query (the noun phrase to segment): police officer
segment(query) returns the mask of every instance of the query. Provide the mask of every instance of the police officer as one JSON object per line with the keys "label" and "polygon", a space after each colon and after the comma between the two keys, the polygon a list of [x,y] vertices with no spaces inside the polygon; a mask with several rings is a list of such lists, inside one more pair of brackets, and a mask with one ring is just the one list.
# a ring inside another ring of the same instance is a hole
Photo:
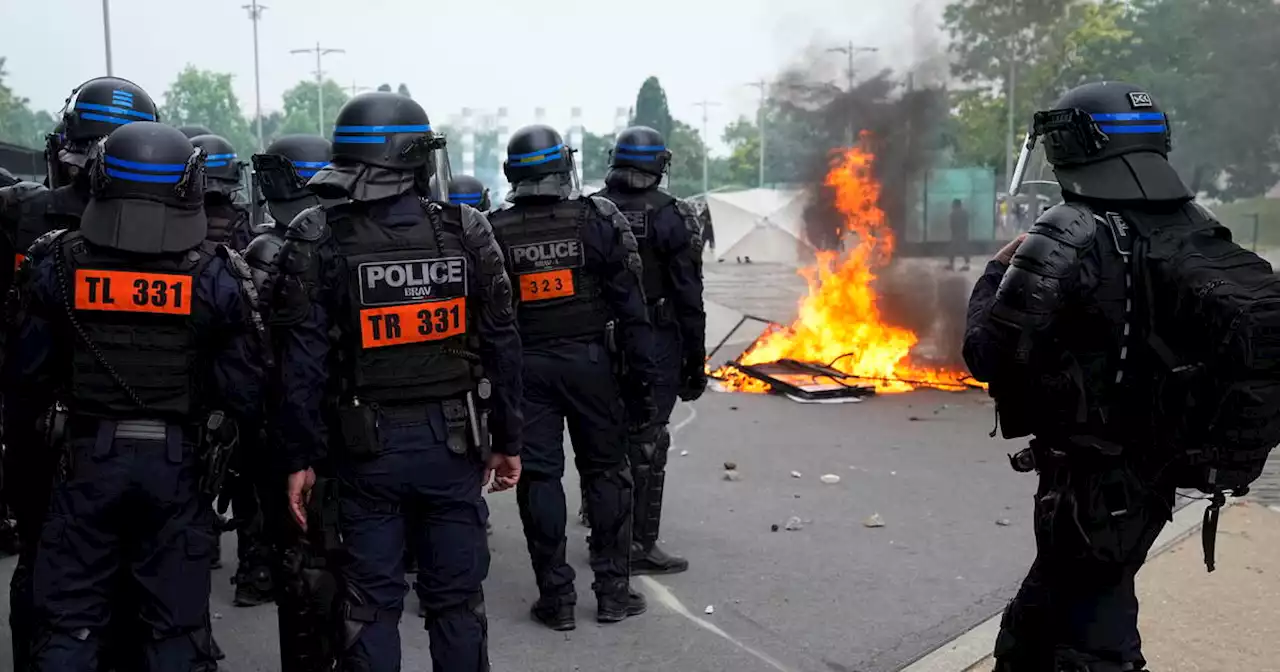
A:
{"label": "police officer", "polygon": [[448,189],[450,202],[467,204],[482,212],[488,212],[491,208],[489,189],[479,180],[473,176],[464,174],[456,174],[449,180]]}
{"label": "police officer", "polygon": [[[236,600],[239,605],[274,598],[277,608],[282,672],[311,672],[333,669],[335,657],[331,634],[335,626],[332,613],[337,594],[333,573],[325,555],[323,535],[305,536],[293,520],[286,496],[285,481],[286,465],[274,462],[268,447],[278,443],[278,433],[270,422],[258,434],[260,450],[249,451],[255,458],[240,465],[249,488],[239,487],[234,503],[236,515],[249,523],[237,528],[240,563],[237,573]],[[273,141],[263,152],[252,157],[255,174],[270,218],[244,252],[257,286],[267,293],[271,279],[280,272],[279,258],[289,223],[302,212],[321,203],[306,183],[331,160],[331,142],[317,135],[288,135]]]}
{"label": "police officer", "polygon": [[192,144],[206,153],[207,184],[205,190],[205,210],[209,225],[209,238],[212,242],[230,244],[234,249],[241,250],[248,244],[250,238],[248,210],[235,202],[237,194],[243,189],[243,162],[238,161],[235,148],[223,137],[210,134],[205,134],[190,138]]}
{"label": "police officer", "polygon": [[[1130,84],[1108,82],[1083,85],[1066,93],[1050,111],[1038,112],[1020,166],[1026,166],[1030,150],[1040,142],[1062,188],[1064,201],[1043,213],[1030,231],[1002,249],[987,266],[972,294],[963,354],[974,376],[989,383],[1006,439],[1034,435],[1031,445],[1014,459],[1015,469],[1040,473],[1035,508],[1037,557],[1019,591],[1005,611],[995,649],[998,671],[1120,672],[1143,669],[1134,578],[1170,513],[1175,489],[1151,444],[1156,411],[1148,405],[1152,376],[1143,344],[1130,342],[1129,314],[1132,309],[1123,229],[1115,221],[1152,228],[1180,225],[1200,215],[1192,195],[1166,160],[1170,145],[1168,122],[1147,92]],[[1017,193],[1021,172],[1017,173],[1010,193]]]}
{"label": "police officer", "polygon": [[[13,272],[37,238],[54,229],[77,229],[90,194],[87,170],[91,148],[114,130],[137,121],[155,121],[157,114],[153,101],[140,87],[122,78],[104,77],[88,80],[72,91],[60,113],[58,127],[47,138],[45,153],[48,168],[45,186],[25,181],[0,190],[0,225],[13,245],[12,262],[0,264],[0,288],[7,293]],[[17,419],[30,416],[14,416],[5,425],[5,472],[24,476],[7,480],[5,497],[17,522],[22,550],[11,580],[10,615],[15,670],[26,669],[27,653],[31,640],[31,571],[41,526],[48,501],[55,456],[45,449],[33,423]]]}
{"label": "police officer", "polygon": [[60,455],[61,463],[36,553],[33,577],[36,633],[29,669],[96,671],[106,629],[114,616],[112,608],[117,572],[129,573],[130,600],[149,632],[142,642],[142,670],[193,670],[209,659],[207,621],[212,535],[207,512],[220,475],[218,467],[236,440],[231,417],[251,417],[258,409],[262,384],[261,335],[250,318],[252,306],[242,292],[249,272],[238,256],[205,242],[206,222],[202,209],[203,155],[174,128],[149,121],[121,127],[100,146],[101,156],[90,163],[90,198],[78,232],[56,231],[38,240],[18,275],[14,334],[4,380],[5,417],[42,417],[48,452]]}
{"label": "police officer", "polygon": [[670,555],[657,546],[668,452],[672,441],[666,427],[677,398],[690,402],[700,397],[708,384],[705,369],[705,317],[701,271],[701,224],[693,207],[662,190],[659,185],[672,157],[660,132],[648,127],[636,126],[622,130],[610,155],[610,170],[606,176],[604,190],[596,194],[612,201],[627,219],[636,238],[643,267],[643,287],[654,332],[654,356],[659,376],[654,380],[654,396],[658,409],[659,439],[655,445],[634,440],[629,443],[634,489],[632,572],[638,574],[666,574],[686,571],[688,563],[686,559]]}
{"label": "police officer", "polygon": [[[568,421],[577,467],[583,481],[593,530],[589,544],[600,623],[618,622],[645,611],[644,597],[630,589],[631,485],[626,452],[627,414],[637,427],[652,428],[656,414],[650,386],[656,376],[652,353],[652,330],[646,315],[635,239],[625,219],[608,199],[576,197],[571,150],[552,128],[538,124],[517,130],[508,144],[504,171],[512,186],[509,202],[491,216],[517,285],[517,311],[525,353],[525,473],[516,494],[540,596],[532,608],[533,619],[555,630],[574,629],[575,573],[566,560],[566,502],[562,481],[565,465],[563,428]],[[624,360],[630,369],[624,377],[614,375]]]}
{"label": "police officer", "polygon": [[377,91],[351,98],[337,114],[333,162],[309,182],[321,198],[346,197],[347,202],[306,210],[289,225],[271,317],[280,343],[279,429],[293,517],[309,531],[333,524],[306,509],[309,492],[315,510],[315,473],[334,437],[338,525],[345,546],[338,569],[345,587],[339,606],[341,670],[381,672],[400,669],[399,622],[407,589],[403,564],[405,543],[417,544],[422,565],[415,588],[426,605],[434,670],[466,672],[488,669],[487,626],[481,585],[490,564],[484,525],[489,515],[480,490],[495,470],[494,490],[514,487],[520,471],[520,347],[511,300],[511,285],[486,218],[471,207],[426,200],[438,142],[424,110],[409,97]]}

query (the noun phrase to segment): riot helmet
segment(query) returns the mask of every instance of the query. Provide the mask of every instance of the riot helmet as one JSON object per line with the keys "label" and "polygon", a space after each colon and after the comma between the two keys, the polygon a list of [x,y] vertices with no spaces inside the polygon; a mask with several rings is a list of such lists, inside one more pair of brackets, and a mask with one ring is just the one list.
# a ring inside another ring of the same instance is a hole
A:
{"label": "riot helmet", "polygon": [[618,135],[614,147],[610,152],[610,166],[614,168],[633,168],[657,176],[664,174],[670,162],[672,155],[666,147],[664,138],[657,130],[644,126],[634,126],[625,129]]}
{"label": "riot helmet", "polygon": [[333,158],[335,162],[352,162],[401,171],[415,171],[429,164],[437,144],[426,112],[419,104],[406,96],[384,92],[362,93],[345,103],[338,113],[335,125]]}
{"label": "riot helmet", "polygon": [[244,162],[239,161],[234,147],[223,137],[211,133],[190,138],[191,144],[205,152],[206,179],[205,194],[216,193],[224,195],[229,199],[242,188],[242,175]]}
{"label": "riot helmet", "polygon": [[190,250],[206,238],[207,222],[203,207],[206,156],[175,128],[155,122],[138,122],[121,127],[93,148],[94,155],[89,174],[90,198],[81,220],[80,229],[86,239],[96,245],[131,252],[157,254]]}
{"label": "riot helmet", "polygon": [[448,185],[448,202],[467,204],[483,212],[491,208],[488,188],[476,178],[470,175],[459,174],[453,176]]}
{"label": "riot helmet", "polygon": [[539,124],[524,127],[516,131],[509,140],[507,150],[507,159],[503,164],[504,173],[512,185],[522,182],[537,180],[549,175],[569,174],[573,172],[571,149],[566,146],[561,135],[549,126]]}
{"label": "riot helmet", "polygon": [[332,154],[332,145],[328,140],[318,135],[296,134],[282,137],[274,141],[261,153],[253,155],[252,161],[257,182],[262,197],[269,201],[287,201],[308,197],[312,194],[306,187],[308,181],[321,169],[329,164]]}
{"label": "riot helmet", "polygon": [[46,138],[46,156],[50,165],[49,187],[56,187],[69,182],[86,167],[87,156],[91,145],[123,125],[138,121],[157,121],[156,105],[144,90],[128,80],[112,77],[101,77],[86,81],[72,91],[60,113],[58,128]]}
{"label": "riot helmet", "polygon": [[184,125],[178,127],[178,130],[182,132],[188,139],[203,135],[212,135],[213,131],[207,127],[202,125]]}
{"label": "riot helmet", "polygon": [[1011,179],[1010,193],[1016,195],[1021,187],[1027,169],[1037,162],[1037,145],[1042,146],[1044,159],[1051,167],[1064,193],[1088,199],[1119,201],[1184,201],[1194,197],[1166,159],[1172,146],[1168,116],[1160,110],[1150,93],[1135,85],[1119,82],[1098,82],[1080,86],[1063,95],[1051,110],[1037,112],[1017,167]]}

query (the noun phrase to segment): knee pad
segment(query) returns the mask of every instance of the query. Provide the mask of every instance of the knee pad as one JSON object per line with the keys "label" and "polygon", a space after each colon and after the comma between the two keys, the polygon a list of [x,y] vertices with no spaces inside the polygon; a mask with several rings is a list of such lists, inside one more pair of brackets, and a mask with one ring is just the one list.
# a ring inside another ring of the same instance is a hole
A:
{"label": "knee pad", "polygon": [[471,595],[466,601],[439,610],[429,609],[425,612],[426,627],[430,628],[440,619],[447,616],[469,614],[480,622],[483,630],[487,633],[487,616],[483,591]]}

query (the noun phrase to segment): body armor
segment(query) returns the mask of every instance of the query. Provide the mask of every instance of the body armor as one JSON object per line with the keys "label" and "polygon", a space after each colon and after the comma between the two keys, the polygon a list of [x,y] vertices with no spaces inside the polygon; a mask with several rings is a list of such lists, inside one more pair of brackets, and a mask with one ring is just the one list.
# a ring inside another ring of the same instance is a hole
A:
{"label": "body armor", "polygon": [[206,212],[208,224],[207,235],[208,240],[218,243],[230,244],[234,232],[248,227],[249,212],[237,205],[225,201],[215,204],[206,204]]}
{"label": "body armor", "polygon": [[380,404],[404,404],[458,397],[475,389],[478,380],[475,364],[478,360],[474,306],[469,305],[469,260],[463,240],[462,218],[458,207],[405,199],[395,206],[416,209],[407,215],[418,218],[421,223],[412,227],[388,227],[347,205],[330,210],[328,220],[338,252],[346,261],[349,310],[340,316],[343,348],[350,353],[349,395]]}
{"label": "body armor", "polygon": [[585,253],[581,230],[592,208],[584,198],[544,204],[519,204],[495,213],[490,218],[495,234],[506,255],[517,290],[515,296],[519,329],[525,344],[604,334],[610,316],[599,279],[585,272]]}
{"label": "body armor", "polygon": [[215,253],[213,245],[144,260],[91,246],[74,231],[60,238],[58,287],[77,334],[66,403],[73,413],[110,419],[142,417],[188,421],[198,409],[194,408],[196,329],[193,319],[194,283]]}
{"label": "body armor", "polygon": [[607,187],[598,194],[612,201],[627,220],[637,241],[643,268],[642,281],[646,299],[651,305],[668,296],[665,279],[668,275],[668,269],[655,250],[653,236],[653,224],[657,212],[677,202],[675,197],[657,188],[641,191],[628,191]]}

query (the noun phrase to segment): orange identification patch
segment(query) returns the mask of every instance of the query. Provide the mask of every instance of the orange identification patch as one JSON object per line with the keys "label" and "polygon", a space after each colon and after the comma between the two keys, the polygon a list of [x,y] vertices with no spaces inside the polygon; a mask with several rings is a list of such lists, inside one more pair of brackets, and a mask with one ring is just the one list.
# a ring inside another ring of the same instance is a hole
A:
{"label": "orange identification patch", "polygon": [[178,315],[189,315],[191,311],[192,287],[193,278],[187,275],[105,270],[77,269],[75,277],[75,307],[80,310],[100,310]]}
{"label": "orange identification patch", "polygon": [[15,260],[14,269],[17,270],[21,265],[25,259],[25,255],[21,254],[15,254]]}
{"label": "orange identification patch", "polygon": [[527,274],[519,276],[521,295],[521,300],[527,302],[552,299],[573,296],[575,292],[572,271],[568,269]]}
{"label": "orange identification patch", "polygon": [[362,337],[362,348],[367,349],[390,346],[434,341],[464,334],[466,330],[466,297],[460,297],[455,299],[361,309],[360,314]]}

